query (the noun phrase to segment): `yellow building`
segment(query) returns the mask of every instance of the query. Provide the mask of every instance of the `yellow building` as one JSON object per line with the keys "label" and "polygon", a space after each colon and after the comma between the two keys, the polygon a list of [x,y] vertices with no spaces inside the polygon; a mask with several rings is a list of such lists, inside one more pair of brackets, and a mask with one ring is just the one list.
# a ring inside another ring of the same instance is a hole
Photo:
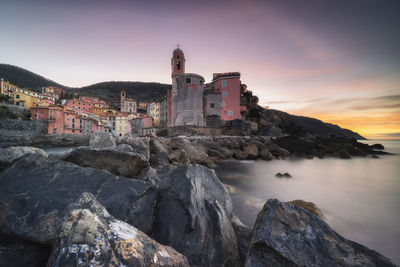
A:
{"label": "yellow building", "polygon": [[96,107],[94,105],[96,104],[93,104],[92,113],[97,115],[102,116],[110,114],[116,114],[117,112],[117,111],[113,109],[100,107]]}
{"label": "yellow building", "polygon": [[153,102],[155,103],[150,103],[148,106],[148,115],[153,118],[154,123],[155,127],[159,127],[160,119],[160,103],[158,102]]}
{"label": "yellow building", "polygon": [[[53,101],[46,99],[42,99],[34,95],[33,91],[27,90],[23,90],[26,92],[14,92],[13,98],[14,102],[14,105],[25,107],[28,110],[33,107],[39,107],[48,106],[55,103]],[[28,92],[30,93],[28,95],[27,91]]]}

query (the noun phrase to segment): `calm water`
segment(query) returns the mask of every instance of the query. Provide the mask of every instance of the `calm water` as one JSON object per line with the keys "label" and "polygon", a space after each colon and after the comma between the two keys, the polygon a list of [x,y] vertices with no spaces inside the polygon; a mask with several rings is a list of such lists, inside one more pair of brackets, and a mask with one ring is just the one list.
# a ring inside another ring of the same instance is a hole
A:
{"label": "calm water", "polygon": [[[253,226],[257,214],[267,199],[276,198],[282,201],[301,199],[314,202],[319,206],[331,227],[346,238],[356,241],[378,251],[393,260],[396,264],[400,264],[400,141],[364,141],[369,144],[378,143],[384,144],[387,152],[398,153],[397,155],[383,156],[379,159],[367,158],[354,158],[349,160],[339,159],[315,159],[311,160],[303,159],[277,160],[268,162],[262,161],[230,161],[221,163],[216,170],[219,177],[228,187],[233,201],[236,214],[246,225]],[[275,178],[276,172],[289,172],[294,178]]]}

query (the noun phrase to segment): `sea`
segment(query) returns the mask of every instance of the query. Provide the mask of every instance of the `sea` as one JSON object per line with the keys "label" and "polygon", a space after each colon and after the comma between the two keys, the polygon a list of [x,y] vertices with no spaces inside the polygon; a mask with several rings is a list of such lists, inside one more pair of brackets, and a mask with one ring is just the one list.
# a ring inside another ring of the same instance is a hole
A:
{"label": "sea", "polygon": [[[396,264],[400,266],[400,141],[365,140],[364,143],[371,144],[379,143],[385,146],[385,151],[394,155],[380,155],[379,159],[368,157],[355,157],[348,159],[327,158],[323,159],[294,159],[263,161],[224,161],[218,164],[216,172],[221,181],[225,184],[232,198],[235,213],[246,226],[253,227],[257,215],[267,200],[273,198],[283,201],[289,201],[299,199],[315,203],[322,211],[326,222],[337,232],[346,238],[355,241],[379,252],[392,260]],[[275,176],[278,172],[283,173],[288,172],[293,178],[279,178]]]}

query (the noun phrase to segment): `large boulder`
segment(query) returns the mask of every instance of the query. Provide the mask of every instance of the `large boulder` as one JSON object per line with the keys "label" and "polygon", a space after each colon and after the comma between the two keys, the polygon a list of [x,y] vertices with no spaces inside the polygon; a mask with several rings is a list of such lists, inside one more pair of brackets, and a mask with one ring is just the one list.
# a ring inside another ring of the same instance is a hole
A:
{"label": "large boulder", "polygon": [[199,165],[187,165],[178,167],[169,173],[159,184],[159,194],[156,215],[156,222],[152,236],[159,242],[171,246],[187,257],[192,266],[239,266],[240,262],[238,253],[236,236],[231,222],[232,216],[232,205],[230,197],[227,191],[218,179],[214,171]]}
{"label": "large boulder", "polygon": [[45,266],[47,262],[51,252],[51,246],[40,244],[38,244],[13,237],[0,235],[0,266],[25,267],[34,267]]}
{"label": "large boulder", "polygon": [[15,146],[17,147],[0,148],[0,171],[4,170],[5,169],[9,166],[10,166],[13,161],[27,154],[38,154],[47,157],[47,153],[41,149],[33,147],[19,146]]}
{"label": "large boulder", "polygon": [[264,160],[272,160],[274,157],[270,151],[266,148],[265,148],[261,150],[259,154],[259,157]]}
{"label": "large boulder", "polygon": [[253,144],[254,145],[250,145],[243,147],[243,151],[248,154],[248,159],[256,159],[258,157],[259,151],[257,146]]}
{"label": "large boulder", "polygon": [[236,216],[234,216],[232,222],[233,227],[237,238],[238,250],[240,256],[241,264],[244,265],[246,258],[248,249],[251,241],[252,235],[252,229],[243,224]]}
{"label": "large boulder", "polygon": [[234,153],[234,157],[239,160],[244,160],[248,158],[248,153],[244,151],[238,149],[234,149],[233,151]]}
{"label": "large boulder", "polygon": [[100,132],[96,132],[98,133],[94,133],[90,138],[89,142],[89,146],[93,148],[102,148],[115,147],[116,145],[115,140],[112,134],[110,133]]}
{"label": "large boulder", "polygon": [[219,143],[211,141],[204,141],[206,142],[201,142],[201,146],[202,144],[207,150],[209,156],[212,156],[224,159],[232,157],[234,153],[232,150],[224,146],[221,146]]}
{"label": "large boulder", "polygon": [[323,213],[322,212],[315,203],[302,200],[295,200],[287,202],[289,204],[295,205],[304,209],[310,212],[318,217],[322,218],[323,217]]}
{"label": "large boulder", "polygon": [[156,194],[154,188],[148,183],[141,181],[115,176],[105,171],[89,168],[83,168],[73,164],[61,161],[49,160],[39,155],[26,155],[17,161],[10,167],[0,174],[0,234],[16,235],[24,239],[36,242],[51,244],[55,240],[56,231],[61,221],[62,214],[68,205],[79,197],[81,193],[86,192],[93,193],[99,202],[106,207],[111,214],[117,218],[127,222],[145,232],[150,232],[153,224],[153,214]]}
{"label": "large boulder", "polygon": [[390,260],[375,251],[371,250],[364,246],[352,241],[346,239],[337,233],[326,223],[321,219],[310,212],[295,205],[279,202],[277,199],[268,200],[258,215],[254,228],[251,242],[246,261],[246,266],[339,266],[395,266]]}
{"label": "large boulder", "polygon": [[68,208],[63,218],[51,256],[48,262],[48,266],[156,266],[189,266],[186,257],[180,254],[170,247],[164,246],[158,243],[139,230],[132,226],[111,216],[105,208],[98,202],[92,194],[88,193],[83,193],[77,201],[72,203]]}
{"label": "large boulder", "polygon": [[121,144],[126,144],[130,145],[133,149],[134,152],[144,155],[148,160],[150,156],[149,138],[147,137],[132,137],[128,135],[129,136],[124,136],[120,141]]}
{"label": "large boulder", "polygon": [[147,167],[149,163],[147,159],[143,154],[134,152],[130,146],[123,144],[113,148],[97,149],[88,148],[84,147],[73,150],[64,158],[64,160],[78,165],[84,167],[89,167],[106,170],[114,174],[130,178],[139,174],[142,169]]}
{"label": "large boulder", "polygon": [[210,161],[205,149],[202,145],[194,144],[187,139],[188,138],[179,137],[175,137],[169,139],[165,142],[172,150],[181,149],[184,151],[190,161],[190,162],[195,163],[206,165],[207,165]]}

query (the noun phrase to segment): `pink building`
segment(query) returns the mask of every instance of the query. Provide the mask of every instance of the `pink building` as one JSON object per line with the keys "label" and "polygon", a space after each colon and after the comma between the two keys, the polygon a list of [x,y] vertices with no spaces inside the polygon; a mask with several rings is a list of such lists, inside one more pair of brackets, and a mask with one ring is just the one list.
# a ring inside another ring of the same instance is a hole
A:
{"label": "pink building", "polygon": [[82,99],[71,99],[67,101],[66,106],[71,109],[76,110],[80,110],[85,112],[92,113],[93,111],[93,102],[89,101],[86,101]]}
{"label": "pink building", "polygon": [[147,115],[144,115],[140,116],[142,123],[142,128],[148,128],[153,127],[153,118]]}
{"label": "pink building", "polygon": [[63,134],[64,132],[64,111],[62,107],[54,106],[50,106],[48,107],[32,107],[30,111],[31,113],[31,118],[34,120],[43,120],[48,121],[48,133],[54,133]]}
{"label": "pink building", "polygon": [[240,101],[241,89],[240,72],[230,72],[226,73],[213,73],[213,82],[214,92],[221,92],[221,120],[228,120],[241,119],[241,112]]}

